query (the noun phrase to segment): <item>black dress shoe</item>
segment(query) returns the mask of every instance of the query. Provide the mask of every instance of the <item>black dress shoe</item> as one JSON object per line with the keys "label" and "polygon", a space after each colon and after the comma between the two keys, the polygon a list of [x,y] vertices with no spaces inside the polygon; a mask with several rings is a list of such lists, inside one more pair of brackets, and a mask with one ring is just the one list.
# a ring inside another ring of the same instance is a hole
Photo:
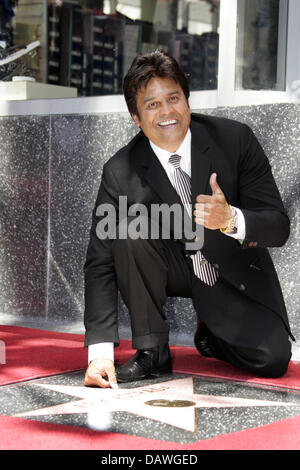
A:
{"label": "black dress shoe", "polygon": [[199,322],[194,338],[194,343],[196,348],[202,356],[209,357],[213,357],[219,359],[221,359],[219,351],[218,352],[216,346],[213,342],[213,336],[207,327],[204,322]]}
{"label": "black dress shoe", "polygon": [[172,360],[170,350],[168,345],[163,345],[158,348],[152,349],[138,350],[132,358],[124,364],[116,368],[117,382],[131,382],[153,377],[158,377],[172,372]]}

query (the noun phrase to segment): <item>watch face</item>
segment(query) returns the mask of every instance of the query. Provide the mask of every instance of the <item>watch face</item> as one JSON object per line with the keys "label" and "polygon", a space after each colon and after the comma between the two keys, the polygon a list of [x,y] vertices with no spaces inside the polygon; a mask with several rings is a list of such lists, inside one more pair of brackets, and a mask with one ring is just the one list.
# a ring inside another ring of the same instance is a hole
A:
{"label": "watch face", "polygon": [[232,208],[232,214],[231,225],[228,231],[226,232],[229,234],[233,234],[237,233],[238,229],[237,228],[237,216],[238,216],[237,212],[235,208]]}

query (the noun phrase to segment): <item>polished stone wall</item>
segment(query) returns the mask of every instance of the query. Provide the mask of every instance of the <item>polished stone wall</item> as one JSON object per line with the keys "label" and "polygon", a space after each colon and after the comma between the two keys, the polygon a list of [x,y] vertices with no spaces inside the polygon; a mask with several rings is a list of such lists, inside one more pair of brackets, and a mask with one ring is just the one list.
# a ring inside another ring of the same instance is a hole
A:
{"label": "polished stone wall", "polygon": [[[68,325],[75,321],[81,321],[83,316],[83,266],[88,239],[92,210],[100,181],[103,164],[113,153],[135,135],[136,129],[128,116],[123,114],[105,114],[77,115],[26,116],[0,117],[0,313],[17,318],[36,317],[37,323],[53,321],[65,322],[67,331]],[[274,175],[291,218],[292,228],[290,239],[284,247],[271,251],[278,272],[286,302],[294,335],[300,338],[300,292],[299,267],[300,167],[299,152],[300,108],[298,104],[275,104],[271,105],[231,108],[219,108],[200,112],[236,119],[251,126],[269,157]],[[189,300],[183,299],[168,299],[166,313],[171,325],[171,341],[186,344],[192,344],[192,334],[195,328],[195,316]],[[128,314],[120,298],[120,324],[121,336],[129,337]]]}

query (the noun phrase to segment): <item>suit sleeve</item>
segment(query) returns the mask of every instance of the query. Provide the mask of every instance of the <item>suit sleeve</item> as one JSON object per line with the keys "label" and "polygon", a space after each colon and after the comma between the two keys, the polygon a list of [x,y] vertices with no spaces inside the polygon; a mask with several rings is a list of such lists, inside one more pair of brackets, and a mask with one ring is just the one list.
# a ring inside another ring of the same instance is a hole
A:
{"label": "suit sleeve", "polygon": [[240,203],[239,207],[244,214],[246,231],[245,238],[241,248],[260,247],[278,247],[284,245],[289,236],[290,230],[290,223],[289,218],[286,212],[278,189],[272,174],[271,167],[267,158],[260,144],[251,129],[247,126],[243,125],[243,135],[241,147],[241,152],[239,174],[239,199]]}
{"label": "suit sleeve", "polygon": [[[92,215],[92,223],[84,268],[85,290],[85,300],[84,323],[86,332],[85,339],[85,346],[97,343],[106,342],[112,342],[117,346],[119,342],[117,313],[118,295],[118,291],[114,266],[114,262],[112,248],[113,239],[109,236],[106,238],[98,236],[99,232],[96,226],[103,221],[103,216],[99,215],[99,206],[103,207],[104,204],[108,204],[114,210],[117,218],[118,196],[117,182],[104,164],[101,182],[95,206]],[[116,219],[110,221],[116,225]]]}

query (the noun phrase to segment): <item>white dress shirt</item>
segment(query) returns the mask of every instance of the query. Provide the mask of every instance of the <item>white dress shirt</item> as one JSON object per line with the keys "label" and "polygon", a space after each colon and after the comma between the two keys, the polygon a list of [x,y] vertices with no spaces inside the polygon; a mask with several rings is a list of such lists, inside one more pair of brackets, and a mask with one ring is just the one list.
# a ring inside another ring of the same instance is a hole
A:
{"label": "white dress shirt", "polygon": [[[161,148],[156,146],[153,142],[149,141],[152,149],[159,160],[171,182],[173,184],[174,173],[175,169],[173,165],[169,163],[169,157],[174,154],[181,155],[180,165],[183,171],[191,177],[191,131],[189,129],[180,147],[174,152],[170,152]],[[106,358],[114,360],[114,344],[107,342],[105,343],[101,343],[90,345],[88,347],[88,361],[90,362],[95,359],[100,358]],[[235,207],[238,215],[238,231],[234,234],[223,234],[229,236],[230,236],[242,242],[245,237],[245,221],[244,216],[241,210]]]}

